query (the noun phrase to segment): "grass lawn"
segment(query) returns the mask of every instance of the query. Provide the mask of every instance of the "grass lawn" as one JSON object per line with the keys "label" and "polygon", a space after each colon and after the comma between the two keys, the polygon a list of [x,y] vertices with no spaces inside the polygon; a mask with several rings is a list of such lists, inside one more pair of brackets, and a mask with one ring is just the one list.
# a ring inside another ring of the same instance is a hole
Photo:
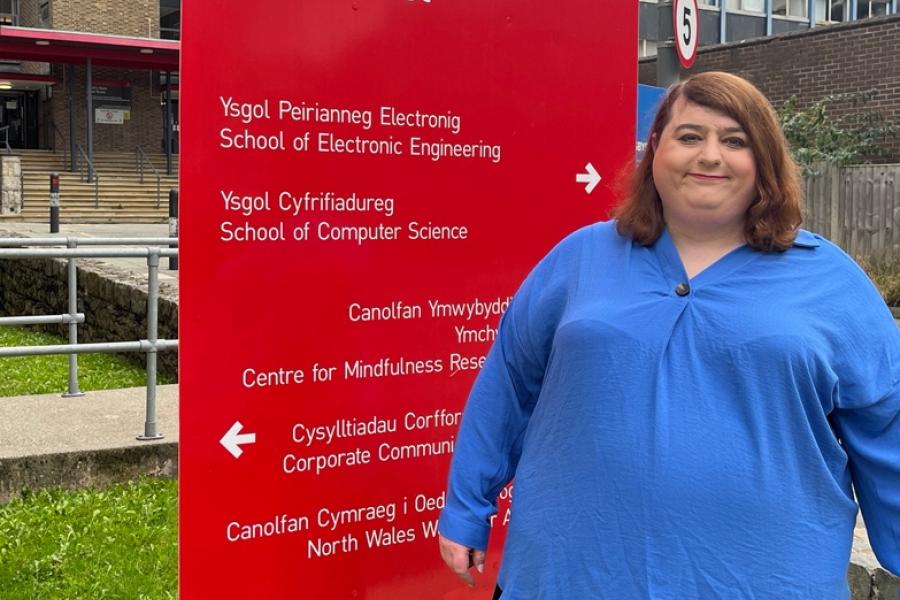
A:
{"label": "grass lawn", "polygon": [[[63,355],[0,358],[0,397],[7,396],[64,392],[68,386],[68,356]],[[108,354],[80,354],[78,359],[79,387],[83,391],[143,386],[146,382],[146,372],[119,356]],[[51,335],[20,327],[0,326],[0,346],[30,346],[66,344],[67,340]],[[158,374],[158,384],[169,383],[162,374]]]}
{"label": "grass lawn", "polygon": [[[137,600],[175,599],[177,595],[177,481],[149,478],[103,489],[26,491],[0,508],[0,600],[90,600],[103,598]],[[68,384],[68,356],[37,356],[31,357],[0,358],[0,396],[64,392]],[[85,391],[146,385],[146,372],[118,356],[103,354],[81,354],[78,359],[80,388]],[[18,327],[2,326],[0,330],[0,346],[29,346],[67,343],[60,338]],[[160,383],[166,383],[165,377],[159,376]]]}
{"label": "grass lawn", "polygon": [[99,490],[85,489],[75,491],[47,490],[28,492],[0,507],[0,595],[4,600],[77,599],[173,599],[177,597],[177,483],[173,480],[148,478]]}

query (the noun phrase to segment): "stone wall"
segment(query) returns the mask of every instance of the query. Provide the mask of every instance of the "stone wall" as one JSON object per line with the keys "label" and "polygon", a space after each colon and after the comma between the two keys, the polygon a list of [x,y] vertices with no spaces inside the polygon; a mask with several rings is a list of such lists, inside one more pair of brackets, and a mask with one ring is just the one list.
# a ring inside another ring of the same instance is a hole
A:
{"label": "stone wall", "polygon": [[874,554],[869,543],[868,536],[861,519],[858,519],[854,534],[854,540],[850,568],[848,574],[852,600],[894,600],[900,597],[900,578],[893,576],[880,565]]}
{"label": "stone wall", "polygon": [[[777,106],[793,95],[797,96],[801,107],[807,106],[827,95],[876,89],[876,96],[868,106],[879,111],[892,123],[900,126],[900,14],[815,28],[811,30],[701,48],[691,73],[718,70],[734,73],[750,80]],[[639,83],[656,85],[656,58],[639,60]],[[884,142],[889,154],[882,162],[900,162],[900,135]],[[852,111],[853,107],[836,107],[836,113]]]}
{"label": "stone wall", "polygon": [[[146,338],[147,287],[146,276],[139,277],[110,265],[79,258],[78,269],[78,311],[85,313],[85,322],[78,327],[79,342],[101,342],[134,341]],[[53,259],[0,259],[0,314],[7,316],[61,314],[67,311],[66,261]],[[163,282],[160,287],[158,339],[178,339],[178,303],[177,290]],[[177,380],[177,351],[166,350],[158,353],[158,369],[173,380]],[[122,353],[126,359],[145,366],[145,353]],[[44,326],[50,332],[67,338],[67,325]]]}
{"label": "stone wall", "polygon": [[22,178],[20,156],[2,154],[0,157],[0,215],[11,215],[20,214],[22,207]]}

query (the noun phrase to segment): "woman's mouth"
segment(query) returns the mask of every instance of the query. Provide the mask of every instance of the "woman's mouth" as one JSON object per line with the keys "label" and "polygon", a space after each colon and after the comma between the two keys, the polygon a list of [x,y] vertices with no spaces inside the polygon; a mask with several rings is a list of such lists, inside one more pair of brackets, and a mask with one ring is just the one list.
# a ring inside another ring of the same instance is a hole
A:
{"label": "woman's mouth", "polygon": [[690,172],[688,176],[696,180],[706,182],[720,182],[728,179],[727,177],[707,174]]}

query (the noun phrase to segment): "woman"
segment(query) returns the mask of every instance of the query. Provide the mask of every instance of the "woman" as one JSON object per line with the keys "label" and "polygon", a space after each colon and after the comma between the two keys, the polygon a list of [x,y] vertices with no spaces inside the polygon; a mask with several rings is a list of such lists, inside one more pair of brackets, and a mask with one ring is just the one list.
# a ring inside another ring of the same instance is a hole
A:
{"label": "woman", "polygon": [[481,571],[497,493],[515,477],[515,498],[496,596],[506,600],[603,598],[612,600],[769,599],[836,600],[850,598],[846,577],[858,498],[875,552],[885,568],[900,572],[900,336],[887,308],[863,272],[839,248],[800,228],[800,182],[771,106],[753,85],[728,73],[704,73],[672,87],[655,120],[648,150],[636,173],[630,196],[614,213],[617,220],[585,227],[562,241],[531,272],[501,321],[500,334],[470,394],[452,463],[447,504],[439,522],[441,553],[450,568],[471,584],[470,565]]}

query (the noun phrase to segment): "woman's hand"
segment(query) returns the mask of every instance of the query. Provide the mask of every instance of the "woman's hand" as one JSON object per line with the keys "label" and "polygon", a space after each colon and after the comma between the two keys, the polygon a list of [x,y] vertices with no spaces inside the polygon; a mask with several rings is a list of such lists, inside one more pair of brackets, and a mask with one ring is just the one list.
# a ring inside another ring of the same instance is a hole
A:
{"label": "woman's hand", "polygon": [[450,540],[439,534],[439,543],[441,556],[449,568],[471,587],[475,586],[475,580],[469,569],[474,566],[479,573],[484,573],[485,551],[470,548]]}

